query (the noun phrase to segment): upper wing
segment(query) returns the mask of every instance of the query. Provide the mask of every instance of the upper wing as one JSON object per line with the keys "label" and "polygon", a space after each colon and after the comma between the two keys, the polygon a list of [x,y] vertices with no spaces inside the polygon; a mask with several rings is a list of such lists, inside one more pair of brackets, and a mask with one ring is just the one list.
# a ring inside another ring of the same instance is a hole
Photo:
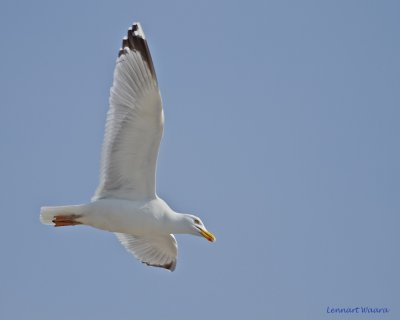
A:
{"label": "upper wing", "polygon": [[136,200],[153,199],[156,195],[155,184],[156,164],[159,146],[163,131],[163,109],[155,72],[149,50],[143,32],[139,23],[135,23],[128,31],[128,36],[123,41],[116,64],[113,83],[110,94],[110,106],[107,117],[101,164],[100,183],[92,200],[110,197],[123,199]]}
{"label": "upper wing", "polygon": [[115,233],[122,245],[138,259],[142,262],[148,265],[167,269],[171,271],[175,270],[177,259],[177,243],[175,238],[172,234],[168,235],[160,235],[148,237],[136,237],[129,234]]}

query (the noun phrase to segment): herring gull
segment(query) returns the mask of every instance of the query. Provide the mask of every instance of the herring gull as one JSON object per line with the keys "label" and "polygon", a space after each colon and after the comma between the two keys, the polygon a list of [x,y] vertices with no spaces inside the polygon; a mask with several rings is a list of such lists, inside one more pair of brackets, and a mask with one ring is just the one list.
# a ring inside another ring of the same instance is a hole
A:
{"label": "herring gull", "polygon": [[115,233],[121,244],[139,260],[147,265],[165,268],[171,271],[175,270],[177,259],[177,244],[174,234],[190,234],[202,236],[211,242],[215,241],[215,236],[206,229],[201,219],[194,215],[174,212],[156,193],[156,165],[160,141],[162,137],[164,120],[161,97],[154,67],[144,33],[139,23],[134,23],[123,40],[116,63],[110,95],[102,153],[99,185],[90,203],[84,204],[41,208],[40,219],[43,224],[52,225],[56,227],[82,225],[86,225]]}

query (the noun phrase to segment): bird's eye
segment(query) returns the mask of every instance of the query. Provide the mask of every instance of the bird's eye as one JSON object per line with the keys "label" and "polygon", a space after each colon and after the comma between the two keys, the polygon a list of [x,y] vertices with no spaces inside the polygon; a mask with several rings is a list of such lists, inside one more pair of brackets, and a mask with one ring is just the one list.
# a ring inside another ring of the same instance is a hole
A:
{"label": "bird's eye", "polygon": [[200,224],[200,220],[195,218],[194,221],[195,224]]}

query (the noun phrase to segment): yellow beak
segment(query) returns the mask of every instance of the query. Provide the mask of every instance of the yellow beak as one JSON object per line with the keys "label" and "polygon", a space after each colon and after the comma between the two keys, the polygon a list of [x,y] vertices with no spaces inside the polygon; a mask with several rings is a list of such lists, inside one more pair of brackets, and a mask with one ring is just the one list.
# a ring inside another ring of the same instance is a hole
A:
{"label": "yellow beak", "polygon": [[216,237],[210,232],[201,228],[198,227],[200,234],[209,241],[211,242],[215,242],[216,241]]}

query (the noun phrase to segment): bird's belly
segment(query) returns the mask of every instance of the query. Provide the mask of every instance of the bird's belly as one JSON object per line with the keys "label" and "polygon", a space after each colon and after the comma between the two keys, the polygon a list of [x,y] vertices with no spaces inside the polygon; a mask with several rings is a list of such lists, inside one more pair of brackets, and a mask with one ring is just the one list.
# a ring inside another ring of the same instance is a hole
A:
{"label": "bird's belly", "polygon": [[160,228],[160,219],[162,218],[162,214],[156,210],[150,210],[147,202],[138,202],[123,200],[105,200],[99,200],[88,205],[87,213],[81,219],[84,224],[100,229],[113,232],[124,233],[136,235],[142,235],[155,232],[159,232]]}

